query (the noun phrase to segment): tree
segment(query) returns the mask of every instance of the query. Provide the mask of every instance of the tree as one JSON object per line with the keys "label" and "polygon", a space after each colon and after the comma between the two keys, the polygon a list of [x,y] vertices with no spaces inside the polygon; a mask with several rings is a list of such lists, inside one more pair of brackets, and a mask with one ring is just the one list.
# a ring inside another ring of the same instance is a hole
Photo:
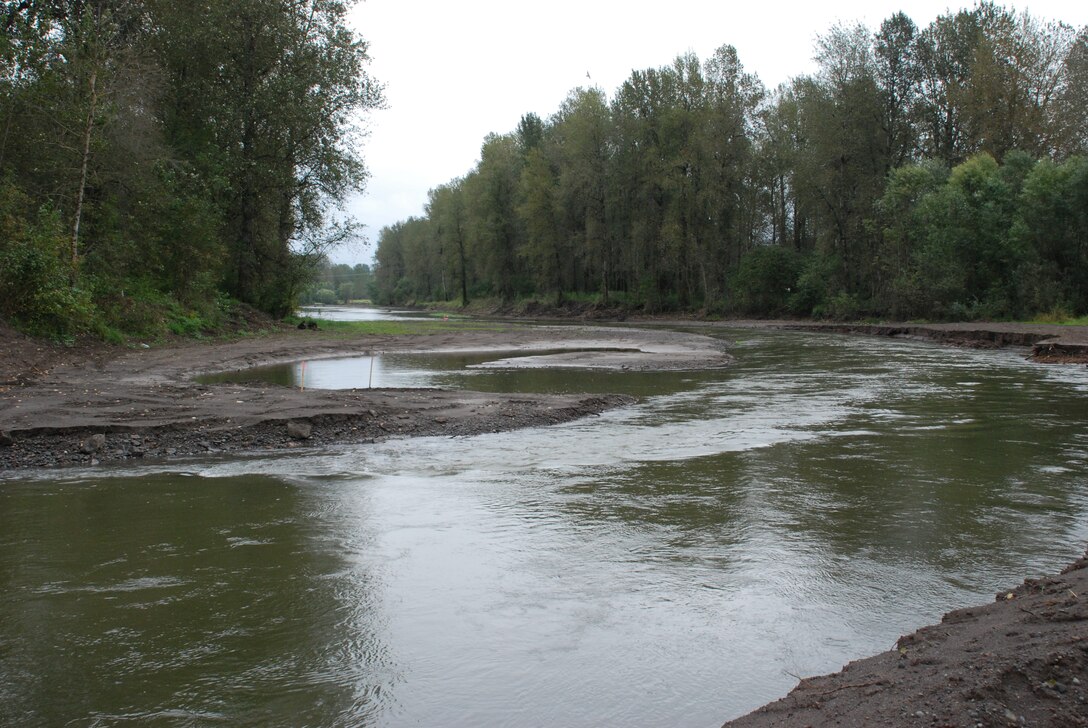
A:
{"label": "tree", "polygon": [[979,27],[979,37],[971,67],[970,79],[964,104],[975,146],[999,159],[1014,148],[1038,156],[1062,146],[1060,127],[1054,123],[1054,107],[1065,84],[1065,63],[1074,39],[1072,28],[1062,23],[1041,23],[1027,13],[1018,14],[983,2],[975,10]]}
{"label": "tree", "polygon": [[1078,154],[1082,156],[1088,155],[1088,27],[1084,27],[1077,35],[1070,45],[1069,52],[1064,60],[1064,85],[1059,89],[1055,110],[1054,124],[1057,129],[1056,137],[1061,141],[1055,145],[1059,155],[1066,156]]}
{"label": "tree", "polygon": [[564,290],[563,275],[568,255],[558,219],[559,213],[557,201],[558,181],[550,164],[542,151],[538,147],[530,151],[521,176],[518,213],[525,225],[526,235],[522,254],[527,260],[529,269],[535,273],[537,291],[552,290],[557,306],[562,304]]}
{"label": "tree", "polygon": [[696,211],[692,221],[696,228],[696,255],[702,297],[705,307],[723,294],[729,269],[738,264],[744,251],[754,245],[764,222],[759,196],[760,191],[755,155],[758,111],[767,93],[758,78],[746,72],[733,46],[721,46],[704,63],[704,112],[700,120],[695,140],[702,179],[696,197]]}
{"label": "tree", "polygon": [[173,89],[163,117],[179,151],[206,178],[225,191],[224,234],[231,247],[226,285],[235,296],[278,314],[288,312],[307,271],[298,256],[315,256],[351,234],[351,229],[325,227],[328,206],[343,199],[348,192],[361,189],[366,177],[354,130],[354,114],[382,105],[381,88],[366,74],[367,45],[346,27],[347,4],[334,0],[308,0],[283,4],[254,0],[209,5],[200,12],[160,0],[155,5],[160,26],[156,47]]}
{"label": "tree", "polygon": [[435,224],[435,231],[440,257],[452,261],[457,280],[459,280],[462,306],[468,305],[469,299],[468,288],[469,284],[468,235],[468,215],[466,207],[463,179],[457,179],[446,185],[441,186],[429,192],[429,201],[426,208],[427,215]]}
{"label": "tree", "polygon": [[875,38],[875,75],[882,99],[881,133],[885,143],[884,158],[887,172],[903,165],[916,156],[919,142],[914,113],[920,99],[922,71],[918,58],[918,29],[912,20],[901,11],[883,21]]}
{"label": "tree", "polygon": [[487,137],[481,151],[481,158],[477,171],[466,179],[465,188],[473,231],[475,254],[487,278],[494,283],[499,294],[506,303],[512,301],[517,289],[518,264],[517,255],[520,239],[519,221],[516,216],[518,186],[521,174],[521,157],[515,136],[509,135],[501,136],[492,134]]}
{"label": "tree", "polygon": [[567,275],[573,285],[579,285],[577,266],[582,265],[582,289],[598,291],[607,301],[615,265],[612,240],[607,224],[606,186],[608,181],[610,114],[603,94],[598,88],[577,88],[568,95],[552,122],[551,131],[558,170],[554,192],[554,205],[561,221],[552,241],[553,254],[557,261],[565,254],[567,266],[557,267],[556,275],[562,275],[562,267],[569,267]]}
{"label": "tree", "polygon": [[1073,314],[1088,313],[1088,160],[1076,156],[1060,164],[1044,159],[1035,164],[1023,184],[1023,190],[1018,203],[1018,218],[1011,233],[1034,259],[1020,277],[1021,295],[1030,313],[1063,309]]}
{"label": "tree", "polygon": [[871,297],[875,240],[869,225],[876,201],[882,193],[886,174],[890,166],[887,156],[890,146],[884,133],[884,106],[877,80],[872,36],[862,25],[849,27],[837,26],[819,39],[816,59],[819,71],[813,79],[799,84],[800,107],[809,149],[800,159],[801,193],[815,197],[819,204],[812,205],[822,254],[833,256],[838,265],[837,279],[831,285],[853,296]]}
{"label": "tree", "polygon": [[922,79],[919,115],[923,152],[926,156],[938,158],[951,165],[960,162],[977,149],[970,138],[963,106],[970,80],[971,67],[980,38],[980,31],[977,14],[966,11],[960,11],[954,14],[946,14],[935,19],[919,36],[917,50]]}

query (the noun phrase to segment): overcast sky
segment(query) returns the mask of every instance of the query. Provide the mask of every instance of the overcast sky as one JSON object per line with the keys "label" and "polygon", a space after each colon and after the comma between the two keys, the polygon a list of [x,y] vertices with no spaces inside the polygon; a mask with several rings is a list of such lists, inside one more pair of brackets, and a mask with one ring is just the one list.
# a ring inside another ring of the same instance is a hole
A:
{"label": "overcast sky", "polygon": [[[971,7],[971,2],[952,5],[946,0],[871,0],[714,2],[710,0],[545,0],[541,2],[515,2],[508,0],[365,0],[353,10],[352,25],[370,43],[371,74],[385,85],[388,108],[368,115],[364,155],[371,175],[365,195],[350,201],[347,212],[365,225],[369,246],[340,249],[333,257],[336,262],[370,262],[380,228],[423,212],[428,190],[469,172],[477,161],[484,136],[512,131],[523,114],[533,111],[546,120],[576,86],[599,86],[610,97],[633,70],[667,65],[678,55],[692,50],[703,60],[724,43],[735,46],[747,71],[755,73],[769,88],[810,70],[814,38],[836,23],[862,22],[873,29],[893,13],[903,9],[922,27],[949,8]],[[1088,1],[1037,0],[1014,7],[1025,8],[1038,18],[1063,21],[1079,28],[1088,23]]]}

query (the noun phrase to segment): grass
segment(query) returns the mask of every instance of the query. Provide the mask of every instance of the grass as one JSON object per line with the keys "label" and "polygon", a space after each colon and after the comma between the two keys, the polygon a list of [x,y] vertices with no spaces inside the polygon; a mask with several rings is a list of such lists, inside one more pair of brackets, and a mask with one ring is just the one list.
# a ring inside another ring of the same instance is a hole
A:
{"label": "grass", "polygon": [[1038,314],[1027,323],[1040,323],[1073,326],[1088,326],[1088,316],[1082,316],[1078,317],[1074,316],[1064,307],[1059,306],[1047,312],[1043,312]]}
{"label": "grass", "polygon": [[1075,318],[1055,319],[1048,317],[1038,317],[1028,323],[1041,323],[1054,324],[1066,326],[1088,326],[1088,315]]}

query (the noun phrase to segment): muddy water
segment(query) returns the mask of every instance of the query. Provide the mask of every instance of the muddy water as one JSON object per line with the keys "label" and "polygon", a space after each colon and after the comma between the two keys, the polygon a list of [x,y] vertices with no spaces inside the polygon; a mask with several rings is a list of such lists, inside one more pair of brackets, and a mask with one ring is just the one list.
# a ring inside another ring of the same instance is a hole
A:
{"label": "muddy water", "polygon": [[[640,405],[569,425],[466,439],[404,440],[292,458],[199,462],[163,469],[68,472],[63,478],[0,482],[0,724],[332,725],[717,725],[787,691],[799,676],[835,670],[847,660],[890,647],[899,635],[1038,572],[1056,568],[1082,551],[1088,535],[1088,369],[1029,366],[1018,353],[958,351],[922,344],[738,330],[735,367],[714,373],[648,374],[465,370],[474,360],[413,357],[384,361],[387,371],[424,372],[431,385],[507,391],[620,391],[642,396]],[[359,386],[356,362],[327,386]]]}

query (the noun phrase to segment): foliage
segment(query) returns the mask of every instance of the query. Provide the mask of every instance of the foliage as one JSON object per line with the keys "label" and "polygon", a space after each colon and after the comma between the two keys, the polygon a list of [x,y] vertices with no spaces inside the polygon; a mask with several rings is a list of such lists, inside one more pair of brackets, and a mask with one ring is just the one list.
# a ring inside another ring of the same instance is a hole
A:
{"label": "foliage", "polygon": [[0,316],[36,334],[57,338],[68,337],[86,331],[95,316],[95,308],[85,290],[71,286],[65,258],[67,244],[57,212],[48,208],[33,209],[29,198],[10,182],[0,183]]}
{"label": "foliage", "polygon": [[787,312],[801,272],[801,258],[795,251],[779,246],[763,246],[749,251],[742,259],[732,279],[733,310],[743,314],[780,315]]}
{"label": "foliage", "polygon": [[[213,304],[223,292],[278,316],[292,310],[326,251],[356,234],[354,224],[328,224],[329,210],[366,181],[357,131],[358,114],[382,105],[381,87],[366,73],[367,45],[346,25],[349,3],[337,0],[279,3],[257,0],[191,6],[160,0],[55,1],[46,3],[4,2],[0,12],[0,178],[4,181],[4,285],[13,291],[1,315],[21,326],[62,336],[81,331],[197,332],[215,317]],[[33,200],[40,209],[29,210],[17,195]]]}
{"label": "foliage", "polygon": [[873,31],[861,25],[836,25],[816,38],[815,73],[796,77],[771,93],[743,67],[733,47],[724,45],[703,61],[688,52],[664,67],[635,70],[610,97],[597,87],[574,89],[550,118],[526,114],[513,132],[486,137],[478,164],[464,176],[433,190],[425,214],[381,230],[374,273],[376,300],[388,303],[499,297],[506,305],[523,298],[619,300],[642,311],[699,310],[741,314],[833,317],[882,316],[935,319],[1020,317],[1061,309],[1076,317],[1088,311],[1088,198],[1086,193],[1088,33],[983,1],[970,10],[949,11],[922,28],[898,12]]}
{"label": "foliage", "polygon": [[332,264],[326,259],[321,259],[312,275],[312,279],[301,292],[299,303],[304,304],[320,303],[325,304],[344,303],[368,298],[373,284],[373,278],[370,266],[365,264],[357,264],[353,266],[345,264]]}

